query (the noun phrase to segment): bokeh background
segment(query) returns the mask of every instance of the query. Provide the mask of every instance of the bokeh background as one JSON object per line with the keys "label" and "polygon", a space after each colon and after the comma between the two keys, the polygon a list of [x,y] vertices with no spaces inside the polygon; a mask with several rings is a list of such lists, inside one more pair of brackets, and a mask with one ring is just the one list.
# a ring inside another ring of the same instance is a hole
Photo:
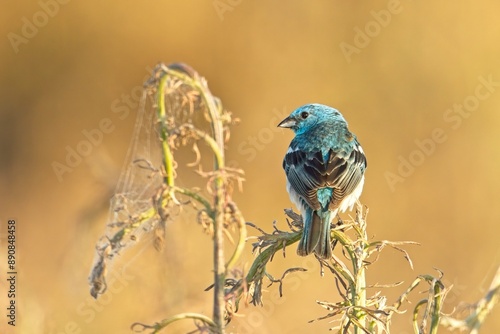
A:
{"label": "bokeh background", "polygon": [[[18,230],[18,322],[14,332],[2,315],[1,333],[128,333],[133,322],[152,323],[180,312],[190,311],[211,314],[211,294],[202,290],[212,282],[210,241],[190,214],[167,228],[165,252],[157,253],[149,243],[127,253],[115,264],[119,273],[113,291],[94,302],[89,295],[87,279],[94,254],[94,244],[105,229],[108,204],[128,148],[135,119],[140,87],[155,63],[181,61],[189,64],[208,80],[210,88],[242,122],[233,130],[227,158],[247,172],[244,192],[235,196],[246,218],[270,232],[273,220],[284,228],[283,208],[290,207],[281,162],[293,133],[274,126],[291,111],[304,103],[317,102],[334,106],[343,113],[365,149],[369,164],[362,202],[370,207],[368,218],[370,236],[379,239],[418,241],[422,245],[408,247],[415,265],[413,272],[399,253],[388,249],[368,273],[368,282],[385,284],[403,280],[407,286],[418,274],[444,272],[444,283],[454,286],[444,307],[450,313],[460,302],[472,303],[483,296],[500,261],[498,234],[500,214],[496,207],[500,192],[500,114],[500,25],[498,18],[499,4],[493,0],[476,2],[358,1],[249,1],[243,0],[94,2],[43,0],[4,3],[0,15],[0,69],[0,170],[1,278],[5,272],[6,220],[16,218]],[[270,272],[279,277],[287,267],[302,266],[310,269],[306,274],[290,276],[281,299],[277,298],[277,286],[269,287],[265,307],[242,307],[240,317],[230,324],[229,331],[243,333],[325,333],[332,323],[308,321],[327,314],[314,300],[339,300],[331,275],[319,278],[319,269],[312,259],[296,257],[294,249],[275,259]],[[73,150],[85,138],[83,131],[96,129],[106,117],[114,126],[81,162],[58,178],[53,168],[54,162],[65,164],[68,147]],[[412,333],[408,313],[394,319],[393,333]],[[500,332],[499,309],[485,323],[482,333]],[[181,322],[170,329],[174,333],[186,332],[193,324]],[[390,302],[402,291],[402,287],[387,291]],[[241,264],[248,266],[252,258],[249,249]],[[4,278],[0,284],[3,304],[6,285]]]}

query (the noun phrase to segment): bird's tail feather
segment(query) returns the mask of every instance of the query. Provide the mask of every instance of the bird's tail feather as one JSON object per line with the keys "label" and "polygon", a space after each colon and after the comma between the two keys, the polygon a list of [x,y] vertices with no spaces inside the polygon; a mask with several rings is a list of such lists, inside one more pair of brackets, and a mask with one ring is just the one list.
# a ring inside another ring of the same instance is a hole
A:
{"label": "bird's tail feather", "polygon": [[325,215],[319,216],[317,212],[312,212],[304,217],[304,227],[302,236],[298,246],[297,253],[301,256],[305,256],[313,252],[314,252],[321,258],[328,259],[332,256],[330,237],[330,214],[328,211]]}

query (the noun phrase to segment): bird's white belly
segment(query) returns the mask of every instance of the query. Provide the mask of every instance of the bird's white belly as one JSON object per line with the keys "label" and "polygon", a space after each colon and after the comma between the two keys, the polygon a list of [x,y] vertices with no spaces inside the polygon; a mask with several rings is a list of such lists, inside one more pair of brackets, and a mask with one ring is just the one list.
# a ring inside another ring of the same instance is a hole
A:
{"label": "bird's white belly", "polygon": [[340,212],[344,212],[347,210],[351,210],[358,200],[362,192],[363,187],[364,183],[364,175],[363,175],[359,183],[356,187],[351,194],[347,195],[342,201],[339,206],[339,210]]}
{"label": "bird's white belly", "polygon": [[306,207],[305,208],[305,203],[292,187],[288,180],[287,181],[286,188],[289,195],[290,199],[295,206],[295,207],[299,209],[303,217],[305,217]]}

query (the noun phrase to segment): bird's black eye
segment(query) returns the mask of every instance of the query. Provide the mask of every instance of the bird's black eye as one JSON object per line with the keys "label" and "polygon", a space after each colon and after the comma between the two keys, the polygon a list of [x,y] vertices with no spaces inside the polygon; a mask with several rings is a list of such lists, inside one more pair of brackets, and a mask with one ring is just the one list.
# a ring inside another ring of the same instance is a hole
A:
{"label": "bird's black eye", "polygon": [[302,119],[306,119],[309,115],[309,113],[304,111],[304,113],[303,111],[300,115]]}

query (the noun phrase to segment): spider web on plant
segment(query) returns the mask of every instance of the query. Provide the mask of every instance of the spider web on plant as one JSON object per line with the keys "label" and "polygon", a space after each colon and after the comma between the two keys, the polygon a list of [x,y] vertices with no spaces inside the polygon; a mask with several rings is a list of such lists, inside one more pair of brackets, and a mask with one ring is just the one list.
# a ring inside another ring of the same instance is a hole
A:
{"label": "spider web on plant", "polygon": [[[105,277],[109,266],[115,257],[123,250],[137,243],[144,235],[154,231],[161,238],[165,225],[175,210],[166,210],[162,206],[162,196],[166,188],[165,179],[166,175],[163,163],[162,142],[160,131],[160,125],[163,121],[169,133],[169,145],[174,148],[187,143],[178,140],[183,137],[175,134],[176,129],[182,124],[192,122],[194,110],[200,110],[199,93],[191,86],[178,79],[170,77],[167,78],[164,92],[165,118],[160,120],[158,114],[158,90],[160,77],[165,74],[163,65],[159,64],[155,69],[151,78],[145,83],[131,141],[117,186],[111,201],[105,233],[98,242],[96,246],[96,255],[89,279],[91,287],[91,293],[95,298],[106,291],[106,282]],[[171,208],[177,205],[169,201],[168,206]]]}

